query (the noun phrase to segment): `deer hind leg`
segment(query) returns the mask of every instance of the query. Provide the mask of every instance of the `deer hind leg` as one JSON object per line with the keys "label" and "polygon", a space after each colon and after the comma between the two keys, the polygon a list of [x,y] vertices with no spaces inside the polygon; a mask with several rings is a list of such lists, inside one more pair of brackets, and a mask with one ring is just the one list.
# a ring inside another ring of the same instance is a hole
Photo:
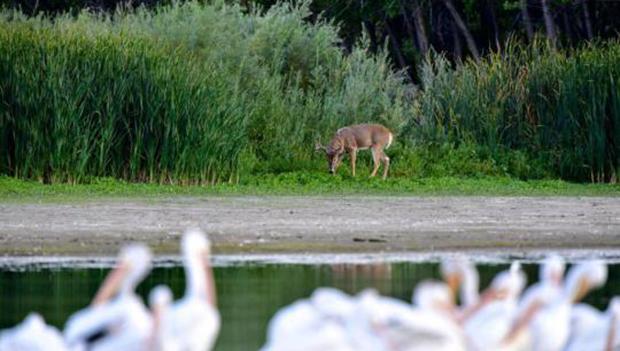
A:
{"label": "deer hind leg", "polygon": [[380,165],[380,161],[382,158],[382,153],[381,149],[375,146],[372,146],[371,149],[374,165],[374,167],[370,177],[374,177],[376,174]]}
{"label": "deer hind leg", "polygon": [[356,169],[356,159],[357,151],[358,150],[354,149],[349,152],[351,161],[351,164],[352,176],[355,177]]}

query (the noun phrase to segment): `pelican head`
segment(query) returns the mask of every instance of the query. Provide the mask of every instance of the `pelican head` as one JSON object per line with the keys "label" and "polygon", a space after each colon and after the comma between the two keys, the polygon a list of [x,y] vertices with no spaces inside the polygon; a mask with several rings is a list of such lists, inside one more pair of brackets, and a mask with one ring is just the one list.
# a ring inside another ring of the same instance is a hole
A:
{"label": "pelican head", "polygon": [[458,258],[453,258],[444,260],[440,264],[440,272],[444,280],[452,292],[453,296],[456,296],[460,285],[462,283],[463,277],[461,267],[463,261]]}
{"label": "pelican head", "polygon": [[453,292],[448,285],[442,282],[428,281],[423,281],[416,286],[413,296],[413,303],[418,307],[440,312],[452,312],[454,309],[454,297]]}
{"label": "pelican head", "polygon": [[215,305],[215,297],[212,273],[210,266],[210,251],[211,247],[210,242],[202,231],[195,229],[190,229],[184,233],[181,242],[181,249],[188,282],[187,286],[186,295],[209,299],[212,304]]}
{"label": "pelican head", "polygon": [[201,259],[210,254],[210,242],[207,238],[203,232],[198,229],[190,229],[183,234],[181,245],[181,249],[183,256],[185,260]]}
{"label": "pelican head", "polygon": [[121,264],[126,264],[129,268],[129,272],[127,275],[127,279],[124,280],[122,285],[121,290],[128,291],[133,291],[140,282],[144,279],[151,269],[151,265],[152,255],[147,246],[140,244],[131,244],[122,249],[121,254]]}
{"label": "pelican head", "polygon": [[165,285],[158,285],[153,288],[149,294],[149,307],[153,310],[159,309],[167,306],[171,304],[173,297],[172,293],[169,287]]}
{"label": "pelican head", "polygon": [[152,255],[149,249],[145,245],[139,244],[130,244],[123,247],[120,252],[117,266],[109,273],[93,301],[94,305],[100,304],[106,302],[116,294],[128,294],[134,291],[136,287],[150,271]]}
{"label": "pelican head", "polygon": [[601,260],[591,260],[578,264],[571,268],[567,275],[566,282],[566,287],[565,294],[574,302],[580,301],[589,291],[604,285],[607,279],[607,267]]}
{"label": "pelican head", "polygon": [[526,283],[526,278],[524,273],[521,269],[520,263],[515,261],[511,265],[509,270],[501,272],[494,278],[488,290],[487,294],[489,294],[496,299],[516,299],[524,288]]}
{"label": "pelican head", "polygon": [[153,315],[153,320],[157,329],[162,319],[162,315],[167,308],[172,304],[173,297],[172,293],[169,287],[165,285],[158,285],[153,288],[149,294],[149,306]]}
{"label": "pelican head", "polygon": [[565,262],[563,258],[557,255],[550,255],[545,259],[540,267],[539,278],[541,281],[550,283],[555,286],[561,285],[563,277],[565,270]]}
{"label": "pelican head", "polygon": [[310,300],[313,306],[324,315],[330,317],[344,319],[352,313],[355,307],[352,297],[338,289],[326,287],[322,287],[315,290],[311,296]]}
{"label": "pelican head", "polygon": [[461,288],[461,303],[466,306],[473,305],[478,301],[479,277],[475,267],[471,262],[464,257],[459,256],[441,261],[440,268],[441,274],[444,280],[452,292],[452,295],[455,297]]}

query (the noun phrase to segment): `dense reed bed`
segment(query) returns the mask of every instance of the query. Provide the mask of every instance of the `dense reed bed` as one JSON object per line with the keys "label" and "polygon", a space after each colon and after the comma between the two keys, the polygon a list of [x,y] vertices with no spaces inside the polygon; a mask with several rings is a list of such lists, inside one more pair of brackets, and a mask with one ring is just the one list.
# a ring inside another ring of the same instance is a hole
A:
{"label": "dense reed bed", "polygon": [[480,63],[467,62],[455,68],[439,55],[431,55],[421,68],[423,79],[419,88],[407,83],[400,72],[394,72],[385,53],[370,54],[364,39],[347,54],[340,49],[337,25],[321,19],[309,22],[307,4],[272,6],[268,11],[245,13],[241,8],[217,2],[206,5],[190,2],[150,10],[138,9],[109,15],[82,13],[76,17],[28,18],[16,12],[4,11],[0,17],[0,174],[52,182],[88,182],[94,177],[111,177],[133,181],[192,183],[235,182],[246,175],[323,169],[325,160],[313,151],[314,140],[319,136],[325,141],[337,127],[356,122],[381,122],[397,132],[397,144],[388,151],[393,161],[393,176],[408,177],[502,175],[526,179],[555,177],[583,181],[615,181],[620,161],[620,89],[615,82],[620,76],[620,45],[616,42],[594,45],[569,52],[554,51],[539,43],[526,48],[514,43]]}
{"label": "dense reed bed", "polygon": [[243,129],[247,117],[238,109],[235,90],[223,84],[221,71],[207,68],[184,48],[164,49],[151,41],[122,33],[103,32],[94,34],[63,27],[63,22],[53,25],[37,22],[15,22],[0,26],[0,79],[2,127],[2,171],[23,178],[35,178],[50,182],[81,182],[92,176],[107,176],[144,181],[189,180],[211,182],[229,178],[238,167],[239,155],[248,141]]}
{"label": "dense reed bed", "polygon": [[504,52],[493,55],[481,63],[468,62],[454,71],[442,57],[429,58],[423,67],[424,75],[423,80],[424,94],[418,100],[416,117],[410,129],[414,139],[428,142],[458,144],[469,143],[476,145],[479,152],[502,164],[513,174],[525,177],[558,176],[565,179],[596,182],[617,180],[617,174],[620,164],[620,86],[616,83],[620,76],[620,45],[615,42],[594,45],[567,52],[559,52],[548,48],[544,42],[538,42],[526,47],[510,42]]}
{"label": "dense reed bed", "polygon": [[7,54],[0,59],[2,101],[1,105],[3,153],[0,168],[1,173],[47,181],[86,181],[91,176],[107,176],[142,181],[201,183],[236,179],[245,172],[298,169],[313,161],[313,139],[344,124],[360,121],[376,120],[397,129],[404,119],[404,86],[400,75],[391,71],[385,55],[371,57],[361,47],[346,55],[340,51],[335,27],[327,23],[307,24],[304,20],[309,13],[306,6],[279,5],[262,14],[243,14],[240,8],[219,3],[205,6],[192,2],[160,8],[154,12],[141,9],[107,16],[82,13],[78,17],[26,18],[16,13],[5,13],[0,22],[0,49]]}

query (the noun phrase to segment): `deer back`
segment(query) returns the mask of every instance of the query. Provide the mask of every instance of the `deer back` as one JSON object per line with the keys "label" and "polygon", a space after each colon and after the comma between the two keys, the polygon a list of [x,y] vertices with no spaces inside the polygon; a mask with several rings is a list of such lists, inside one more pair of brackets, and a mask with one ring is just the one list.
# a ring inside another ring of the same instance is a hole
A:
{"label": "deer back", "polygon": [[337,148],[341,146],[347,149],[365,149],[375,145],[383,147],[387,147],[391,144],[393,137],[391,132],[384,126],[377,124],[360,124],[346,127],[339,129],[329,145]]}

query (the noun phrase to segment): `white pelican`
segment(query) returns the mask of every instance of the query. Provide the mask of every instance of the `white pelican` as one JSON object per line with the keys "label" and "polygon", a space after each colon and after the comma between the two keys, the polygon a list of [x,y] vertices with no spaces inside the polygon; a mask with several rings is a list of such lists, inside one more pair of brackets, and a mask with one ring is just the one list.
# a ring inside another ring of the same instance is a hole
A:
{"label": "white pelican", "polygon": [[149,342],[148,349],[154,351],[160,351],[164,349],[165,345],[165,341],[161,332],[161,325],[163,317],[167,312],[173,300],[173,296],[169,287],[165,285],[158,285],[152,289],[149,295],[149,306],[151,310],[153,327],[152,328],[152,334]]}
{"label": "white pelican", "polygon": [[581,332],[577,337],[573,338],[565,350],[568,351],[579,351],[583,350],[594,351],[605,351],[620,350],[620,297],[614,297],[611,300],[606,311],[599,316],[594,324],[588,329]]}
{"label": "white pelican", "polygon": [[474,306],[463,312],[462,318],[464,322],[464,329],[471,347],[476,350],[491,350],[498,349],[511,327],[512,321],[517,310],[517,300],[526,283],[526,278],[520,267],[519,262],[514,262],[508,271],[500,272],[493,280],[491,284],[480,297],[480,301]]}
{"label": "white pelican", "polygon": [[422,307],[415,307],[397,299],[381,296],[373,290],[366,290],[358,295],[359,312],[354,316],[349,325],[349,331],[356,350],[405,350],[409,351],[426,350],[449,350],[456,351],[465,349],[463,334],[459,327],[442,312],[445,307],[444,303],[451,304],[449,288],[443,284],[443,289],[448,297],[444,302],[440,295],[437,300],[432,299],[433,293],[442,289],[438,285],[432,282],[424,285],[419,289],[428,289],[428,293],[417,290],[416,297],[417,302],[422,304]]}
{"label": "white pelican", "polygon": [[[214,344],[220,329],[220,316],[217,309],[215,285],[212,270],[210,264],[210,243],[204,234],[198,230],[189,230],[183,234],[181,245],[187,284],[184,297],[159,312],[157,318],[158,335],[153,338],[160,343],[156,346],[161,350],[199,351],[210,350]],[[165,303],[166,297],[161,298]]]}
{"label": "white pelican", "polygon": [[345,325],[336,320],[316,318],[308,323],[305,323],[302,328],[298,327],[293,329],[289,334],[276,333],[268,339],[266,345],[260,350],[265,351],[356,351],[357,349],[352,347]]}
{"label": "white pelican", "polygon": [[432,312],[444,318],[445,328],[452,330],[452,334],[457,335],[464,339],[464,335],[462,329],[459,325],[459,321],[460,314],[455,304],[454,293],[452,289],[445,282],[428,280],[418,283],[414,290],[412,301],[415,307],[422,311]]}
{"label": "white pelican", "polygon": [[[606,320],[613,314],[618,302],[612,299],[610,303],[610,307],[605,314],[586,304],[577,304],[572,307],[570,323],[571,327],[571,333],[567,348],[571,350],[577,350],[576,345],[584,345],[584,340],[588,340],[594,336],[601,335],[601,331],[596,332],[592,330],[600,329],[601,325],[607,323]],[[607,268],[601,261],[589,261],[576,266],[574,276],[567,282],[570,286],[574,303],[582,299],[591,289],[599,287],[603,285],[607,279]],[[593,346],[592,350],[597,350]]]}
{"label": "white pelican", "polygon": [[453,298],[449,289],[444,283],[430,281],[419,284],[414,294],[415,307],[397,299],[381,296],[374,290],[368,289],[353,297],[333,288],[318,288],[310,298],[298,301],[276,313],[269,324],[267,342],[262,351],[289,350],[343,351],[350,350],[363,351],[406,350],[410,351],[430,349],[437,350],[464,350],[463,334],[458,326],[451,318],[454,307]]}
{"label": "white pelican", "polygon": [[575,305],[572,307],[570,320],[571,340],[579,339],[581,335],[597,325],[602,317],[602,312],[591,306],[583,303],[576,303],[590,290],[604,285],[607,279],[607,268],[601,261],[590,261],[576,266],[575,271],[576,272],[571,284],[573,292]]}
{"label": "white pelican", "polygon": [[[567,280],[574,297],[573,302],[579,302],[590,290],[603,286],[607,279],[607,268],[605,264],[600,261],[588,261],[575,266],[575,272],[573,277]],[[587,304],[577,303],[572,307],[571,316],[571,338],[577,337],[582,332],[590,328],[601,316],[601,312]]]}
{"label": "white pelican", "polygon": [[468,260],[463,257],[457,257],[441,261],[440,271],[443,278],[453,292],[454,296],[460,289],[460,299],[461,307],[466,308],[470,307],[478,303],[479,297],[479,275],[474,265]]}
{"label": "white pelican", "polygon": [[70,349],[75,350],[80,350],[84,348],[91,350],[140,350],[144,348],[149,339],[151,332],[151,317],[141,299],[135,292],[135,288],[149,272],[151,267],[151,254],[147,247],[139,244],[133,244],[123,248],[120,253],[118,265],[106,278],[90,306],[72,315],[67,322],[64,332],[64,337]]}
{"label": "white pelican", "polygon": [[563,262],[556,257],[552,257],[547,260],[542,268],[543,281],[530,289],[521,306],[521,312],[515,323],[505,346],[510,346],[510,338],[521,333],[524,349],[538,351],[547,351],[563,350],[573,332],[570,326],[571,312],[574,302],[578,301],[591,289],[604,283],[607,273],[606,266],[598,261],[591,261],[576,265],[568,273],[564,286],[560,289],[561,275],[564,268]]}
{"label": "white pelican", "polygon": [[289,306],[281,309],[274,315],[269,324],[267,335],[267,344],[261,349],[265,351],[286,350],[353,350],[349,341],[346,328],[347,319],[354,313],[355,306],[352,297],[335,288],[318,288],[313,293],[310,298],[297,301]]}
{"label": "white pelican", "polygon": [[30,313],[20,324],[10,329],[0,332],[0,351],[14,351],[18,350],[25,351],[63,351],[68,350],[60,332],[54,327],[46,325],[42,317],[37,313]]}
{"label": "white pelican", "polygon": [[506,350],[515,350],[519,349],[537,351],[548,351],[561,350],[564,346],[569,335],[569,328],[570,310],[572,302],[571,298],[563,298],[568,295],[563,293],[562,285],[565,266],[564,260],[555,254],[546,258],[540,266],[539,281],[528,288],[524,293],[519,305],[517,314],[513,322],[511,329],[505,338],[502,347]]}

